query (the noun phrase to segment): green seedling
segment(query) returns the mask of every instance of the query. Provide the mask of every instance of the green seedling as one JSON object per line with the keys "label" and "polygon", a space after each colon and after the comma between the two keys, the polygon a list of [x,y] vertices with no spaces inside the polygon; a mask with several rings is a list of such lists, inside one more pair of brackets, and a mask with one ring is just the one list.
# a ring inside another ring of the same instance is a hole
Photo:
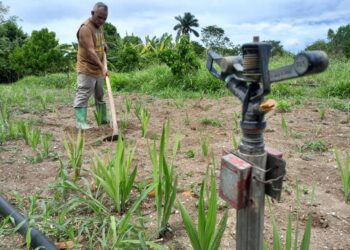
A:
{"label": "green seedling", "polygon": [[342,182],[342,186],[344,195],[344,198],[345,202],[348,202],[350,193],[350,153],[347,152],[345,157],[345,161],[343,163],[341,160],[338,149],[335,149],[335,155],[338,168],[338,171]]}
{"label": "green seedling", "polygon": [[103,116],[102,109],[96,109],[98,110],[94,111],[94,115],[96,122],[98,126],[98,127],[102,125]]}
{"label": "green seedling", "polygon": [[284,113],[282,113],[281,116],[281,127],[283,131],[285,136],[287,137],[291,134],[290,133],[285,117]]}
{"label": "green seedling", "polygon": [[193,150],[191,149],[186,152],[186,157],[189,158],[194,158],[195,156],[195,154]]}
{"label": "green seedling", "polygon": [[[153,168],[153,182],[155,185],[155,191],[154,189],[157,214],[157,220],[158,236],[163,237],[167,232],[171,232],[170,226],[168,223],[175,200],[176,196],[177,188],[177,179],[174,175],[173,170],[173,165],[168,165],[167,153],[169,138],[170,124],[168,119],[163,125],[162,132],[159,149],[159,153],[157,153],[157,149],[155,140],[150,148],[149,146],[149,153],[151,160]],[[177,136],[176,142],[173,147],[172,162],[173,163],[180,145],[180,136]]]}
{"label": "green seedling", "polygon": [[84,135],[80,129],[77,136],[75,139],[71,137],[73,136],[68,135],[68,140],[64,139],[64,145],[69,162],[74,171],[74,181],[76,181],[80,176],[81,169],[83,161],[83,156],[85,144],[85,140]]}
{"label": "green seedling", "polygon": [[132,112],[131,111],[132,106],[132,102],[129,98],[128,100],[128,97],[125,97],[124,101],[127,114],[128,113]]}
{"label": "green seedling", "polygon": [[206,213],[205,208],[205,198],[204,191],[205,187],[204,180],[201,185],[199,201],[198,206],[198,221],[197,230],[188,212],[184,206],[179,202],[177,203],[181,213],[182,218],[184,223],[185,229],[190,239],[191,243],[193,249],[198,250],[214,250],[219,249],[222,237],[226,227],[228,216],[228,210],[226,210],[223,216],[218,225],[217,225],[217,196],[215,176],[212,171],[210,179],[210,196],[208,202],[208,209]]}
{"label": "green seedling", "polygon": [[323,108],[317,108],[317,110],[320,116],[320,120],[324,120],[325,118],[326,110]]}
{"label": "green seedling", "polygon": [[142,137],[145,137],[147,133],[148,128],[150,119],[150,113],[147,109],[143,108],[142,110],[141,108],[140,118],[141,116],[141,131]]}
{"label": "green seedling", "polygon": [[208,156],[209,150],[209,138],[207,137],[201,137],[200,141],[201,145],[201,148],[203,156]]}
{"label": "green seedling", "polygon": [[43,134],[42,136],[41,134],[41,140],[43,148],[43,152],[42,155],[44,158],[48,158],[49,157],[50,149],[50,145],[52,138],[53,137],[47,134]]}
{"label": "green seedling", "polygon": [[[268,198],[268,204],[272,215],[273,237],[273,250],[277,250],[284,249],[288,250],[295,249],[308,250],[310,246],[311,232],[312,222],[312,218],[309,214],[307,222],[304,229],[303,237],[299,246],[298,237],[299,235],[299,225],[300,203],[300,189],[297,180],[296,182],[296,224],[294,230],[292,227],[292,214],[291,210],[288,214],[288,221],[285,240],[284,247],[280,240],[279,232],[275,218],[271,208],[271,202]],[[266,242],[265,243],[263,249],[269,249]],[[294,241],[293,238],[293,230],[294,232]]]}
{"label": "green seedling", "polygon": [[41,140],[41,134],[39,130],[37,129],[33,129],[29,132],[28,137],[28,142],[30,146],[31,146],[34,151],[36,151],[38,144],[40,144]]}
{"label": "green seedling", "polygon": [[97,155],[95,158],[92,169],[97,182],[97,183],[101,185],[103,189],[108,195],[112,200],[116,210],[119,214],[125,212],[126,206],[129,199],[132,188],[134,184],[135,179],[137,172],[136,166],[130,174],[132,159],[133,161],[134,150],[126,150],[123,140],[119,137],[116,147],[115,154],[114,158],[106,165]]}

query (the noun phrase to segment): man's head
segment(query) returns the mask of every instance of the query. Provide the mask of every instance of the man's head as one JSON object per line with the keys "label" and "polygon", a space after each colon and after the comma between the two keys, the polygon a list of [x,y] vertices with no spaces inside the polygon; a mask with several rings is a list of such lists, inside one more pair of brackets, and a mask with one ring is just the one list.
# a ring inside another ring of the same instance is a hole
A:
{"label": "man's head", "polygon": [[108,14],[108,6],[105,4],[101,2],[99,2],[95,4],[92,11],[91,12],[91,21],[98,27],[102,26],[105,22],[107,18]]}

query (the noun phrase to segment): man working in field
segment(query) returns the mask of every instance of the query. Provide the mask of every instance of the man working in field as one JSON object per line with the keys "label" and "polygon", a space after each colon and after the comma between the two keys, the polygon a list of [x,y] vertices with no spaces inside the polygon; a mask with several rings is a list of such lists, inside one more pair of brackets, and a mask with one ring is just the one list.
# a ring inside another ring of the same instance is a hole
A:
{"label": "man working in field", "polygon": [[94,94],[96,109],[97,113],[102,114],[102,123],[108,123],[107,119],[106,104],[103,100],[103,82],[108,73],[103,63],[104,52],[107,47],[104,38],[103,31],[103,27],[108,15],[108,6],[101,2],[96,3],[91,12],[91,17],[84,22],[80,27],[77,33],[78,44],[77,63],[76,67],[78,75],[77,79],[78,85],[76,95],[74,102],[74,106],[77,124],[77,128],[86,129],[90,128],[87,122],[87,113],[88,101],[91,95]]}

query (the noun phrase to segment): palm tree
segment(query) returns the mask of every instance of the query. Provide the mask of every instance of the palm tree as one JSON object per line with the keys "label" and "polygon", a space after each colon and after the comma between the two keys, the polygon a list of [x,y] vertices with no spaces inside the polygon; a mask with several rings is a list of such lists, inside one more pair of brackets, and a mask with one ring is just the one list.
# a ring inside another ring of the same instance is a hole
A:
{"label": "palm tree", "polygon": [[173,29],[176,30],[177,30],[177,39],[182,35],[188,36],[189,38],[191,32],[192,33],[197,37],[199,36],[199,33],[191,27],[199,27],[198,20],[199,19],[196,19],[194,15],[193,15],[189,12],[185,12],[183,17],[179,16],[181,15],[175,17],[176,20],[180,22],[176,25],[175,25]]}

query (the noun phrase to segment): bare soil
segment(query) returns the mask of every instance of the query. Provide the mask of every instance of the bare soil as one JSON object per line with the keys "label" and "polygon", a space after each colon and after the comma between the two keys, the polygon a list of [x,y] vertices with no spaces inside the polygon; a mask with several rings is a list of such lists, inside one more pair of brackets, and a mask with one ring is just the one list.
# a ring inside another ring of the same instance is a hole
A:
{"label": "bare soil", "polygon": [[[273,202],[270,210],[265,207],[265,239],[270,243],[272,238],[271,213],[273,213],[281,231],[281,237],[285,237],[289,210],[296,214],[296,197],[295,184],[297,179],[301,190],[301,206],[299,220],[299,226],[302,230],[306,222],[308,214],[312,214],[313,222],[311,234],[311,249],[350,249],[350,205],[344,202],[341,180],[339,176],[333,149],[337,147],[343,157],[350,144],[350,126],[346,113],[337,110],[327,109],[323,120],[317,108],[321,104],[308,100],[285,115],[290,136],[286,136],[281,126],[281,114],[276,112],[267,113],[267,126],[265,136],[265,145],[283,152],[283,157],[287,163],[287,173],[284,179],[281,202]],[[219,175],[219,166],[223,148],[232,148],[233,122],[233,113],[241,113],[241,105],[235,97],[215,99],[185,100],[159,99],[154,97],[131,94],[127,97],[134,102],[142,101],[151,114],[149,129],[146,138],[141,138],[141,126],[133,111],[129,115],[129,126],[124,132],[125,140],[136,147],[134,163],[138,165],[138,180],[152,178],[152,168],[148,153],[148,144],[155,138],[159,141],[163,122],[169,117],[171,130],[171,143],[178,131],[182,134],[181,148],[175,163],[175,172],[178,176],[179,186],[178,198],[196,219],[196,203],[198,199],[198,188],[205,175],[206,168],[211,162],[211,158],[202,155],[200,139],[207,135],[209,139],[209,146],[215,157],[217,168],[217,175]],[[33,150],[21,140],[11,140],[0,146],[0,193],[14,203],[13,190],[25,197],[44,189],[55,180],[60,162],[48,159],[36,164],[30,163],[27,156],[35,156]],[[66,160],[63,142],[69,132],[74,132],[75,120],[72,107],[58,106],[55,112],[50,111],[33,114],[18,114],[16,118],[29,118],[38,120],[37,126],[42,132],[51,133],[55,137],[51,149],[57,153]],[[89,170],[94,152],[101,154],[115,147],[113,142],[102,142],[101,138],[111,134],[111,130],[107,125],[86,131],[86,146],[84,158],[84,169]],[[176,210],[169,221],[175,235],[164,243],[174,249],[191,249],[190,243],[183,226],[180,214]],[[235,249],[235,240],[236,210],[230,207],[228,224],[220,249]],[[26,249],[23,245],[24,240],[20,237],[0,236],[0,249]],[[306,142],[316,142],[322,140],[327,143],[326,152],[318,152],[302,149]],[[125,108],[124,97],[115,96],[119,128],[121,128],[122,113]],[[154,227],[155,214],[151,203],[148,199],[143,205],[143,209],[152,211],[148,214],[150,228]],[[218,120],[220,126],[206,125],[200,122],[204,118]],[[95,125],[91,106],[88,113],[90,123]],[[220,199],[220,216],[226,203]],[[312,191],[315,185],[315,201],[312,202]],[[187,151],[194,151],[194,157],[189,157]],[[241,133],[236,131],[235,135],[238,141]],[[83,175],[89,176],[89,172],[84,170]]]}

